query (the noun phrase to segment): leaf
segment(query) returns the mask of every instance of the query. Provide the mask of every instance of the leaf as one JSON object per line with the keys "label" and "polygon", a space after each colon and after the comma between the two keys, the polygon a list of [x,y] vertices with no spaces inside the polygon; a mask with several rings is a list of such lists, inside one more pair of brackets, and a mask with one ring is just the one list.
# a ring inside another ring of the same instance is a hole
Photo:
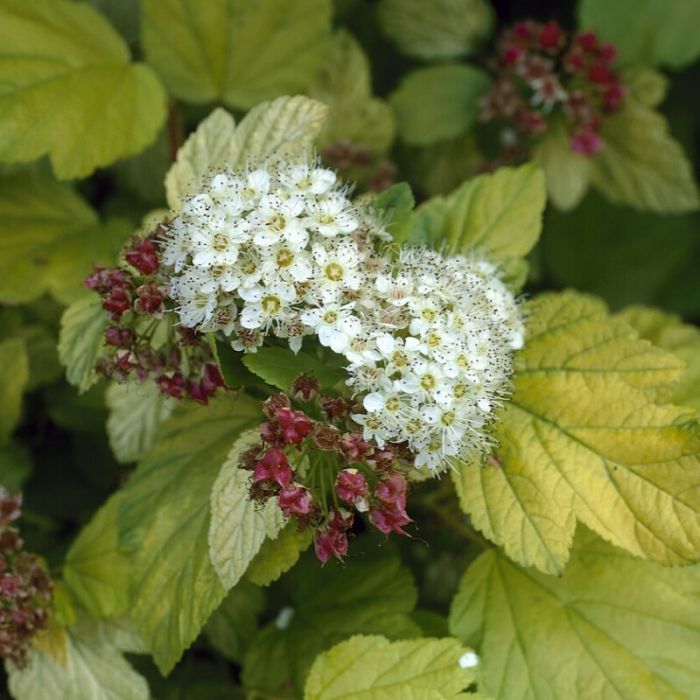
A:
{"label": "leaf", "polygon": [[221,583],[227,591],[234,587],[244,574],[248,566],[261,547],[266,538],[275,539],[284,525],[285,519],[275,500],[270,498],[262,507],[250,498],[249,493],[251,472],[240,468],[239,461],[242,453],[252,445],[259,443],[260,438],[257,429],[252,429],[240,436],[233,446],[217,477],[211,490],[211,522],[209,532],[209,553],[212,563]]}
{"label": "leaf", "polygon": [[161,424],[169,418],[175,406],[175,401],[163,394],[155,382],[113,384],[106,390],[105,397],[107,406],[110,411],[106,426],[111,449],[119,462],[128,463],[138,461],[154,443],[157,431]]}
{"label": "leaf", "polygon": [[462,507],[483,533],[505,549],[506,554],[524,566],[534,566],[547,573],[560,573],[567,559],[577,519],[608,540],[634,554],[665,564],[684,564],[697,559],[700,545],[700,491],[696,488],[700,474],[700,436],[687,409],[653,403],[655,396],[683,370],[677,360],[636,337],[628,325],[608,317],[602,303],[574,293],[541,295],[524,307],[528,320],[525,347],[516,360],[518,369],[514,381],[514,394],[495,424],[494,435],[500,444],[488,466],[462,464],[453,476]]}
{"label": "leaf", "polygon": [[397,242],[402,242],[410,232],[411,217],[415,202],[410,186],[404,182],[392,185],[377,196],[372,203],[372,208],[379,213],[386,228],[392,235]]}
{"label": "leaf", "polygon": [[578,7],[579,23],[582,27],[595,29],[605,40],[613,42],[619,50],[620,59],[624,64],[661,65],[680,68],[691,63],[700,56],[700,40],[696,28],[700,22],[700,7],[695,0],[617,0],[613,3],[607,3],[603,0],[582,0]]}
{"label": "leaf", "polygon": [[29,451],[22,445],[16,442],[10,441],[0,447],[0,484],[4,487],[12,494],[22,490],[23,485],[32,472],[33,466],[31,455]]}
{"label": "leaf", "polygon": [[86,297],[74,303],[62,314],[58,348],[59,360],[66,368],[66,377],[69,383],[77,387],[82,394],[99,380],[94,368],[103,346],[104,340],[103,335],[108,321],[107,316],[100,303],[99,299]]}
{"label": "leaf", "polygon": [[0,81],[4,86],[0,101],[0,160],[8,162],[29,162],[48,153],[55,173],[61,179],[84,177],[122,157],[139,152],[152,142],[164,121],[166,95],[154,73],[146,65],[130,63],[127,45],[102,15],[86,4],[54,0],[5,0],[0,9]]}
{"label": "leaf", "polygon": [[246,579],[259,586],[266,586],[275,581],[284,573],[293,567],[298,560],[300,555],[311,543],[312,531],[308,528],[300,532],[297,528],[295,523],[291,522],[286,525],[275,539],[268,539],[264,541],[260,549],[250,563],[246,571]]}
{"label": "leaf", "polygon": [[309,90],[310,96],[328,105],[329,109],[327,119],[319,137],[320,145],[325,146],[347,141],[355,147],[368,150],[372,154],[380,154],[387,151],[394,137],[394,123],[393,114],[387,102],[372,96],[370,66],[367,57],[359,44],[350,33],[340,29],[335,35],[332,50],[321,75]]}
{"label": "leaf", "polygon": [[461,666],[459,660],[471,652],[454,639],[427,639],[391,642],[384,637],[357,635],[331,648],[316,659],[309,674],[304,693],[304,700],[377,700],[407,698],[414,700],[455,700],[474,696],[463,692],[476,679],[473,670]]}
{"label": "leaf", "polygon": [[119,512],[120,546],[129,550],[132,564],[131,596],[132,602],[131,615],[137,632],[152,651],[156,664],[163,673],[168,672],[196,637],[209,616],[224,598],[225,592],[210,562],[208,544],[210,491],[231,444],[241,432],[251,425],[258,411],[258,403],[242,395],[235,397],[226,395],[204,407],[198,406],[184,407],[162,426],[158,441],[143,459],[125,487]]}
{"label": "leaf", "polygon": [[444,247],[452,254],[474,251],[497,261],[507,262],[525,255],[534,247],[540,235],[542,214],[546,200],[544,177],[540,169],[532,165],[527,165],[517,168],[502,168],[492,174],[479,176],[466,182],[447,198],[433,198],[416,211],[413,237],[424,236],[433,247]]}
{"label": "leaf", "polygon": [[15,338],[6,340],[0,342],[0,446],[7,444],[10,436],[20,419],[22,410],[22,400],[24,391],[29,379],[29,362],[25,342],[21,339]]}
{"label": "leaf", "polygon": [[63,655],[58,656],[35,646],[30,651],[28,666],[21,670],[6,661],[9,691],[15,700],[146,700],[150,697],[147,683],[143,677],[136,673],[120,652],[108,642],[102,629],[93,621],[80,621],[76,627],[67,632],[60,628],[55,628]]}
{"label": "leaf", "polygon": [[562,210],[570,210],[577,206],[588,189],[592,164],[591,159],[574,152],[570,147],[568,133],[563,123],[553,126],[542,138],[535,148],[533,154],[533,160],[542,167],[546,181],[548,195],[555,206]]}
{"label": "leaf", "polygon": [[286,93],[304,92],[321,68],[327,53],[331,27],[331,2],[326,0],[210,0],[204,4],[195,0],[143,0],[142,39],[148,61],[160,75],[171,93],[182,100],[193,102],[208,102],[219,101],[246,110],[261,101]]}
{"label": "leaf", "polygon": [[226,167],[236,168],[259,164],[274,156],[304,155],[309,152],[322,126],[327,110],[324,105],[305,97],[284,97],[259,105],[248,113],[236,128],[232,115],[220,108],[214,110],[198,127],[178,152],[176,161],[166,175],[166,195],[170,208],[175,211],[179,209],[185,196],[198,190],[209,175]]}
{"label": "leaf", "polygon": [[489,88],[489,80],[485,72],[471,66],[460,64],[446,64],[420,69],[407,73],[394,93],[390,96],[390,102],[395,112],[400,136],[407,143],[413,145],[427,145],[440,140],[455,137],[467,131],[476,121],[478,113],[478,98]]}
{"label": "leaf", "polygon": [[124,220],[112,220],[100,225],[94,210],[67,185],[56,182],[52,177],[36,174],[0,175],[0,217],[3,221],[3,232],[0,238],[0,300],[7,303],[24,303],[36,299],[46,292],[50,292],[58,301],[67,304],[88,293],[81,283],[94,264],[112,264],[131,229]]}
{"label": "leaf", "polygon": [[698,220],[692,215],[670,217],[657,213],[637,211],[610,203],[594,191],[590,191],[575,211],[566,213],[547,211],[540,250],[547,275],[559,288],[571,287],[602,296],[615,309],[634,302],[662,304],[667,291],[676,289],[678,279],[684,269],[692,265],[698,246]]}
{"label": "leaf", "polygon": [[689,406],[700,412],[700,330],[695,326],[683,323],[680,318],[657,309],[640,306],[633,306],[625,309],[616,316],[633,327],[641,337],[672,353],[685,363],[685,370],[681,376],[671,387],[671,400],[675,403]]}
{"label": "leaf", "polygon": [[205,633],[212,646],[228,660],[242,663],[246,649],[252,640],[258,628],[258,616],[262,613],[264,606],[264,596],[260,588],[245,580],[229,591],[219,608],[214,612],[205,627]]}
{"label": "leaf", "polygon": [[[290,350],[285,348],[263,347],[255,353],[246,355],[243,359],[243,364],[251,371],[268,383],[284,391],[288,391],[296,378],[303,373],[310,374],[317,378],[324,388],[329,388],[348,377],[345,371],[341,366],[336,366],[302,351],[295,354]],[[338,356],[338,362],[342,361],[342,357]]]}
{"label": "leaf", "polygon": [[700,567],[669,568],[632,558],[581,528],[573,547],[571,561],[561,577],[554,578],[519,567],[494,550],[485,553],[466,571],[450,613],[450,632],[479,650],[481,657],[480,679],[484,692],[503,700],[577,698],[582,700],[643,698],[651,700],[693,697],[698,687],[697,649],[700,642],[698,603],[700,596]]}
{"label": "leaf", "polygon": [[120,491],[111,496],[81,531],[69,550],[64,563],[63,574],[66,583],[78,603],[92,616],[111,618],[124,614],[129,607],[130,556],[119,548],[117,518],[122,496]]}
{"label": "leaf", "polygon": [[[362,559],[356,543],[357,554],[343,565],[329,564],[320,573],[318,560],[309,556],[296,565],[284,579],[291,594],[291,603],[281,609],[276,620],[261,630],[252,642],[244,663],[243,680],[245,685],[275,694],[293,687],[295,696],[301,696],[308,670],[318,654],[353,634],[380,634],[392,639],[420,636],[420,631],[409,615],[415,606],[417,594],[410,572],[401,566],[398,558],[383,552],[376,561]],[[323,576],[323,585],[319,587],[319,575]]]}
{"label": "leaf", "polygon": [[626,97],[622,110],[603,121],[602,132],[605,147],[594,157],[591,174],[592,182],[610,201],[661,213],[680,213],[697,210],[699,204],[698,191],[693,177],[692,168],[681,147],[668,132],[668,126],[664,117],[649,106],[648,102],[651,98],[648,94],[638,95],[631,93]]}
{"label": "leaf", "polygon": [[378,10],[378,18],[383,31],[397,46],[405,54],[419,58],[430,60],[441,60],[455,58],[472,53],[476,47],[486,38],[492,29],[494,14],[489,4],[481,0],[381,0]]}

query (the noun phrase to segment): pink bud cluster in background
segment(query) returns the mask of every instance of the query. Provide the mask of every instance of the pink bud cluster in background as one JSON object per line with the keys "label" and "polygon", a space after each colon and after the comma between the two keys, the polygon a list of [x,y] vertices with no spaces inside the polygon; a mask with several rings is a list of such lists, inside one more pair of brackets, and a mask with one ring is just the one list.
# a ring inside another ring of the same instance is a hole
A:
{"label": "pink bud cluster in background", "polygon": [[12,496],[0,486],[0,657],[11,661],[20,668],[26,665],[28,647],[31,639],[38,631],[48,627],[52,590],[52,583],[46,570],[36,556],[23,551],[24,545],[17,528],[10,524],[21,515],[22,494]]}
{"label": "pink bud cluster in background", "polygon": [[566,125],[571,150],[585,156],[594,156],[604,145],[601,129],[604,118],[620,109],[624,100],[625,88],[613,66],[617,51],[611,44],[601,42],[592,31],[569,36],[554,20],[545,24],[532,21],[523,21],[506,30],[498,41],[496,57],[491,66],[495,76],[491,90],[481,100],[481,122],[501,122],[512,129],[510,139],[505,142],[503,150],[517,156],[522,148],[521,138],[534,142],[549,130],[556,119]]}

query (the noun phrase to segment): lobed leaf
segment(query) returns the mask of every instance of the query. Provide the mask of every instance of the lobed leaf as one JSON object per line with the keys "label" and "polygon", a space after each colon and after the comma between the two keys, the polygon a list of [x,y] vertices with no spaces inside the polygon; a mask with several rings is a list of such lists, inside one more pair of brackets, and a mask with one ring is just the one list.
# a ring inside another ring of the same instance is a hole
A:
{"label": "lobed leaf", "polygon": [[517,562],[550,573],[560,573],[567,559],[577,519],[608,540],[634,554],[666,564],[685,564],[699,558],[700,538],[700,434],[686,409],[653,403],[660,389],[683,371],[679,361],[639,339],[627,325],[609,318],[600,302],[572,293],[542,295],[527,305],[528,326],[525,348],[519,355],[513,395],[495,424],[494,435],[499,444],[487,466],[461,464],[453,476],[463,509],[470,514],[475,525]]}
{"label": "lobed leaf", "polygon": [[651,700],[693,697],[700,679],[696,658],[700,637],[698,602],[700,594],[700,567],[666,568],[652,562],[640,561],[604,542],[583,527],[575,538],[570,563],[559,579],[517,566],[495,550],[483,553],[464,575],[450,612],[450,632],[479,650],[482,660],[479,677],[484,692],[502,700],[573,698],[582,700],[644,698]]}
{"label": "lobed leaf", "polygon": [[474,696],[463,691],[476,680],[473,670],[460,664],[460,660],[472,653],[455,639],[424,639],[392,642],[382,636],[365,636],[359,635],[342,642],[319,656],[314,663],[308,677],[304,694],[304,700],[385,700],[402,698],[413,700],[455,700]]}
{"label": "lobed leaf", "polygon": [[3,86],[0,102],[0,160],[8,162],[29,162],[48,153],[55,173],[61,179],[84,177],[122,157],[139,152],[152,142],[164,121],[166,95],[155,74],[145,64],[131,64],[127,45],[101,14],[87,4],[55,0],[5,0],[0,8],[0,82]]}
{"label": "lobed leaf", "polygon": [[268,539],[264,541],[260,549],[250,563],[245,574],[248,580],[259,586],[267,586],[295,565],[303,551],[311,544],[312,536],[312,531],[308,528],[300,532],[295,523],[291,522],[286,525],[275,539]]}
{"label": "lobed leaf", "polygon": [[329,0],[213,0],[203,3],[192,0],[143,0],[142,39],[148,61],[159,74],[170,91],[178,98],[192,102],[207,102],[220,101],[237,108],[246,109],[280,94],[304,91],[321,68],[327,53],[330,38],[332,6]]}
{"label": "lobed leaf", "polygon": [[0,446],[4,447],[8,443],[10,436],[21,418],[23,394],[29,379],[29,361],[25,341],[19,338],[11,338],[0,342]]}

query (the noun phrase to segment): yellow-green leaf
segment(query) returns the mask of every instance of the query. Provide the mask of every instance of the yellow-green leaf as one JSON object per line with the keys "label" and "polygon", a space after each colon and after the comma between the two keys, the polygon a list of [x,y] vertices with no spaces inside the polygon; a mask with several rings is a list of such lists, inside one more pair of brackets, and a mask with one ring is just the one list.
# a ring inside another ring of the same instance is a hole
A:
{"label": "yellow-green leaf", "polygon": [[449,631],[481,652],[479,679],[483,692],[501,700],[544,700],[570,698],[580,700],[663,700],[695,697],[700,681],[696,652],[700,646],[700,565],[671,569],[633,558],[582,529],[577,535],[569,564],[561,577],[554,578],[517,566],[496,551],[486,552],[467,570],[451,609]]}
{"label": "yellow-green leaf", "polygon": [[[115,646],[111,644],[102,625],[85,618],[68,631],[55,625],[49,633],[41,633],[30,651],[28,665],[20,670],[10,662],[6,662],[9,690],[14,700],[148,700],[150,696],[148,686],[144,678],[135,671]],[[46,634],[51,634],[54,638],[47,641]],[[49,643],[38,643],[44,640]]]}
{"label": "yellow-green leaf", "polygon": [[413,236],[439,248],[445,247],[451,253],[478,252],[497,262],[505,263],[524,256],[534,247],[540,235],[546,195],[544,178],[541,169],[529,164],[516,169],[503,168],[492,174],[478,176],[466,182],[446,198],[438,197],[431,199],[416,211]]}
{"label": "yellow-green leaf", "polygon": [[381,0],[378,9],[378,17],[385,34],[406,54],[420,58],[441,60],[454,58],[471,53],[478,44],[488,36],[493,23],[493,12],[489,4],[483,0]]}
{"label": "yellow-green leaf", "polygon": [[256,419],[259,403],[246,397],[225,395],[205,406],[185,406],[161,427],[158,440],[141,462],[124,489],[119,512],[120,545],[129,550],[132,564],[131,599],[131,616],[136,630],[153,654],[156,663],[163,673],[167,673],[197,636],[210,614],[223,599],[225,592],[210,561],[207,540],[210,519],[209,500],[212,485],[232,443]]}
{"label": "yellow-green leaf", "polygon": [[249,494],[251,472],[240,468],[239,461],[243,452],[251,446],[259,442],[259,431],[251,430],[240,436],[233,446],[216,479],[211,490],[211,522],[209,534],[209,555],[222,584],[228,591],[239,582],[253,558],[257,554],[266,538],[276,538],[286,520],[275,499],[270,499],[262,506],[250,499]]}
{"label": "yellow-green leaf", "polygon": [[568,210],[576,207],[583,197],[589,185],[591,166],[591,159],[575,152],[570,148],[569,136],[564,124],[557,124],[552,127],[542,138],[535,148],[533,154],[533,160],[542,167],[546,181],[548,195],[555,206],[562,210]]}
{"label": "yellow-green leaf", "polygon": [[203,3],[196,0],[143,0],[142,38],[148,61],[158,72],[169,89],[176,97],[193,102],[211,102],[219,100],[235,107],[246,109],[262,101],[284,94],[304,91],[320,69],[326,57],[330,36],[331,0],[209,0]]}
{"label": "yellow-green leaf", "polygon": [[320,655],[313,664],[306,683],[304,700],[455,700],[474,696],[463,691],[476,680],[473,668],[476,656],[455,639],[423,639],[392,642],[382,636],[365,636],[359,635],[342,642]]}
{"label": "yellow-green leaf", "polygon": [[66,556],[63,571],[65,581],[78,603],[94,617],[116,617],[126,612],[129,606],[130,558],[118,545],[117,517],[122,493],[117,492],[101,507],[76,538]]}
{"label": "yellow-green leaf", "polygon": [[683,369],[678,360],[637,337],[627,324],[609,318],[602,303],[574,293],[541,295],[524,307],[528,318],[525,347],[517,356],[513,395],[495,423],[494,433],[499,445],[485,465],[464,464],[453,474],[462,507],[472,516],[474,524],[518,562],[551,573],[559,573],[567,560],[577,518],[613,543],[636,555],[667,564],[682,564],[697,560],[700,546],[700,433],[688,422],[692,414],[688,409],[653,403],[666,382],[676,379]]}
{"label": "yellow-green leaf", "polygon": [[367,58],[359,44],[350,33],[340,30],[335,36],[332,50],[320,77],[309,90],[309,95],[329,106],[328,117],[319,138],[320,145],[326,146],[340,142],[349,142],[359,148],[367,149],[372,154],[383,154],[390,146],[394,136],[393,112],[384,101],[372,95],[370,67]]}
{"label": "yellow-green leaf", "polygon": [[700,201],[691,165],[679,143],[670,135],[665,118],[650,105],[660,96],[658,87],[652,87],[638,74],[635,78],[635,91],[630,91],[625,100],[622,110],[603,121],[602,134],[605,145],[592,161],[591,180],[599,191],[613,202],[661,213],[679,213],[697,210]]}
{"label": "yellow-green leaf", "polygon": [[322,127],[327,111],[326,106],[314,100],[301,96],[279,98],[271,102],[260,104],[248,113],[237,127],[232,117],[224,109],[218,108],[205,118],[179,151],[176,161],[170,169],[166,177],[166,193],[169,206],[175,211],[179,209],[185,196],[199,188],[208,175],[227,166],[234,168],[259,164],[272,157],[307,157]]}
{"label": "yellow-green leaf", "polygon": [[165,396],[155,382],[114,384],[107,389],[105,396],[107,407],[110,411],[106,426],[111,448],[118,461],[125,463],[138,461],[153,444],[158,428],[171,414],[175,406],[175,400]]}
{"label": "yellow-green leaf", "polygon": [[28,162],[48,153],[57,176],[64,179],[88,176],[96,168],[108,165],[119,158],[136,153],[153,141],[165,117],[165,93],[155,74],[145,64],[131,64],[127,45],[101,14],[86,4],[57,0],[5,0],[0,7],[0,82],[3,86],[0,102],[0,160],[12,162]]}
{"label": "yellow-green leaf", "polygon": [[96,295],[92,298],[87,297],[76,302],[66,309],[62,316],[58,348],[59,360],[66,368],[66,377],[69,383],[76,386],[82,394],[96,383],[99,378],[94,368],[104,343],[103,334],[108,322],[106,313]]}
{"label": "yellow-green leaf", "polygon": [[679,317],[651,307],[631,306],[616,315],[633,327],[641,336],[657,346],[671,352],[685,363],[685,369],[681,377],[669,389],[673,402],[691,407],[700,412],[700,329],[695,326],[683,323]]}
{"label": "yellow-green leaf", "polygon": [[81,283],[91,271],[93,264],[112,264],[131,229],[125,220],[113,220],[101,225],[93,209],[67,185],[57,182],[51,177],[35,174],[8,174],[0,177],[0,218],[4,224],[0,241],[0,302],[22,303],[34,300],[48,291],[59,301],[67,304],[88,293]]}
{"label": "yellow-green leaf", "polygon": [[482,71],[472,66],[453,63],[415,70],[406,74],[398,88],[390,97],[390,102],[396,116],[399,133],[406,143],[420,146],[455,137],[465,132],[475,123],[478,113],[478,99],[489,87],[489,77]]}
{"label": "yellow-green leaf", "polygon": [[10,435],[19,421],[21,414],[23,393],[29,379],[29,363],[25,341],[16,337],[0,342],[0,445],[7,443]]}
{"label": "yellow-green leaf", "polygon": [[308,528],[300,532],[294,522],[286,525],[275,539],[268,539],[264,541],[260,549],[250,563],[246,571],[246,578],[259,586],[266,586],[276,580],[297,562],[301,553],[310,545],[312,537],[312,530]]}

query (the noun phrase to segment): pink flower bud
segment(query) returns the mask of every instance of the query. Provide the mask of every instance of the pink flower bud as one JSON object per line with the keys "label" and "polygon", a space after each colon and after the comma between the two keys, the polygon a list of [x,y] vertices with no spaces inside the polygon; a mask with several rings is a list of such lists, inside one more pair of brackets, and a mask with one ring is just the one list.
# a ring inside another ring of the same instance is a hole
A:
{"label": "pink flower bud", "polygon": [[304,413],[287,408],[278,408],[275,413],[277,419],[283,434],[285,443],[290,444],[300,444],[310,433],[313,427],[313,423]]}
{"label": "pink flower bud", "polygon": [[403,535],[409,534],[403,530],[403,526],[408,524],[412,521],[403,508],[397,508],[389,506],[385,506],[371,510],[369,519],[375,527],[386,536],[392,532]]}
{"label": "pink flower bud", "polygon": [[570,139],[570,148],[575,152],[587,156],[593,156],[603,148],[603,141],[600,135],[593,131],[585,129],[573,134]]}
{"label": "pink flower bud", "polygon": [[132,246],[124,252],[126,261],[145,275],[152,275],[158,270],[159,264],[158,258],[155,247],[151,241],[146,239],[142,240],[136,240]]}
{"label": "pink flower bud", "polygon": [[280,491],[277,502],[286,517],[299,516],[307,515],[311,511],[312,500],[309,491],[305,488],[301,486],[293,486],[284,488]]}
{"label": "pink flower bud", "polygon": [[273,448],[266,451],[263,456],[256,464],[254,469],[253,478],[253,482],[270,481],[275,482],[281,486],[286,487],[291,483],[293,476],[293,472],[285,455],[279,448]]}
{"label": "pink flower bud", "polygon": [[383,504],[393,506],[397,508],[404,509],[406,505],[407,481],[405,477],[399,472],[393,472],[377,484],[375,491],[375,495]]}
{"label": "pink flower bud", "polygon": [[355,469],[343,469],[338,473],[336,481],[336,491],[339,497],[350,505],[354,505],[359,498],[367,497],[369,491],[367,483],[364,475]]}
{"label": "pink flower bud", "polygon": [[291,395],[293,399],[308,401],[316,398],[320,390],[320,382],[314,377],[307,374],[302,374],[295,379],[291,387]]}

